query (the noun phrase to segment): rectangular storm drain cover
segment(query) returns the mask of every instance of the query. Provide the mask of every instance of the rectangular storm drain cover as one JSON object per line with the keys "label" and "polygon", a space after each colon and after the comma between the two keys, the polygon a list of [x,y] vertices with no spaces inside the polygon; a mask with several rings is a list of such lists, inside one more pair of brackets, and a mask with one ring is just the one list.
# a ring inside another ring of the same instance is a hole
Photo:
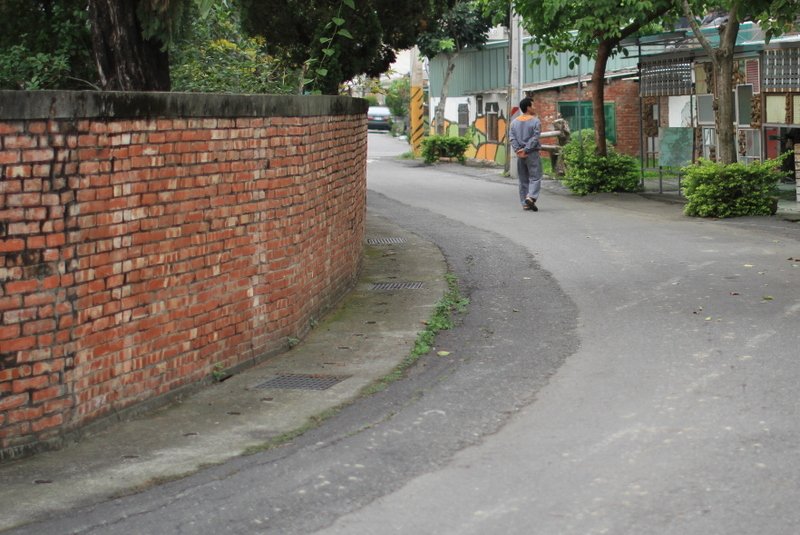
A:
{"label": "rectangular storm drain cover", "polygon": [[380,283],[373,283],[371,290],[392,290],[415,289],[420,289],[424,286],[422,282],[384,282]]}
{"label": "rectangular storm drain cover", "polygon": [[280,374],[256,386],[255,388],[264,389],[294,389],[317,390],[325,390],[348,378],[350,376],[317,375],[306,374]]}
{"label": "rectangular storm drain cover", "polygon": [[370,245],[378,245],[401,244],[406,242],[405,238],[399,237],[381,237],[379,238],[368,238],[366,242]]}

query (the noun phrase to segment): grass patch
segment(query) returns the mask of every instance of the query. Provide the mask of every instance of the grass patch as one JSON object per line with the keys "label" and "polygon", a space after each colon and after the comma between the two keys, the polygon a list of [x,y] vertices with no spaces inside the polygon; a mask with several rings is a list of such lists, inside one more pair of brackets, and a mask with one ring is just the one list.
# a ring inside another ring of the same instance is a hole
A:
{"label": "grass patch", "polygon": [[445,277],[448,287],[446,294],[442,297],[435,307],[434,311],[424,330],[418,334],[413,348],[409,355],[390,373],[362,390],[362,395],[370,395],[383,390],[390,384],[402,378],[407,370],[422,356],[431,351],[437,333],[443,330],[447,330],[453,327],[453,313],[463,313],[469,303],[469,299],[460,294],[456,277],[452,274],[446,274]]}

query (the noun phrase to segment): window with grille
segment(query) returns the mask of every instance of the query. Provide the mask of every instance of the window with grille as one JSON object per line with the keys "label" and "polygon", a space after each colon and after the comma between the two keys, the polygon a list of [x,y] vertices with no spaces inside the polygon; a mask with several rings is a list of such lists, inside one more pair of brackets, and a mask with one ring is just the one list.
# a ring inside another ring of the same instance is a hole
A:
{"label": "window with grille", "polygon": [[691,61],[687,58],[673,58],[643,63],[641,68],[640,91],[640,96],[667,96],[688,95],[692,94],[692,76]]}
{"label": "window with grille", "polygon": [[800,91],[800,48],[788,48],[782,49],[765,50],[764,54],[764,91],[780,92],[778,91],[791,92]]}

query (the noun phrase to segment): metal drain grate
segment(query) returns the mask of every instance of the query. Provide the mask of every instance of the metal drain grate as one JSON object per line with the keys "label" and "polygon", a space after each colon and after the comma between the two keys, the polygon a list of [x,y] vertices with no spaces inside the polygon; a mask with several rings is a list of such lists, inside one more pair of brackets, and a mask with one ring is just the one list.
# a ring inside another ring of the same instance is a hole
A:
{"label": "metal drain grate", "polygon": [[311,374],[281,374],[253,387],[260,389],[294,389],[317,390],[325,390],[348,378],[350,376],[317,375]]}
{"label": "metal drain grate", "polygon": [[379,238],[368,238],[366,242],[370,245],[380,245],[401,244],[406,242],[405,238],[399,237],[381,237]]}
{"label": "metal drain grate", "polygon": [[371,290],[392,290],[415,289],[419,289],[423,288],[423,282],[384,282],[382,283],[373,283]]}

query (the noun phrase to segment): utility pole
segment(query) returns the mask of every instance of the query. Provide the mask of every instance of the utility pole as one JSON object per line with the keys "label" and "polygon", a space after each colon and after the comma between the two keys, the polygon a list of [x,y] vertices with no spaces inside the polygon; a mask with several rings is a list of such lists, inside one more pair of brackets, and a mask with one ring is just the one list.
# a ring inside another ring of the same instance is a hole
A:
{"label": "utility pole", "polygon": [[510,31],[509,46],[510,76],[507,103],[508,131],[506,137],[506,171],[514,178],[518,178],[517,167],[517,158],[510,145],[510,127],[513,119],[512,115],[522,97],[523,76],[523,72],[521,68],[522,60],[522,36],[521,17],[514,11],[513,6],[510,9]]}
{"label": "utility pole", "polygon": [[424,136],[424,98],[423,75],[423,66],[419,56],[419,49],[415,46],[411,52],[411,70],[410,105],[409,115],[410,119],[410,139],[414,156],[420,156],[421,152],[421,143]]}

